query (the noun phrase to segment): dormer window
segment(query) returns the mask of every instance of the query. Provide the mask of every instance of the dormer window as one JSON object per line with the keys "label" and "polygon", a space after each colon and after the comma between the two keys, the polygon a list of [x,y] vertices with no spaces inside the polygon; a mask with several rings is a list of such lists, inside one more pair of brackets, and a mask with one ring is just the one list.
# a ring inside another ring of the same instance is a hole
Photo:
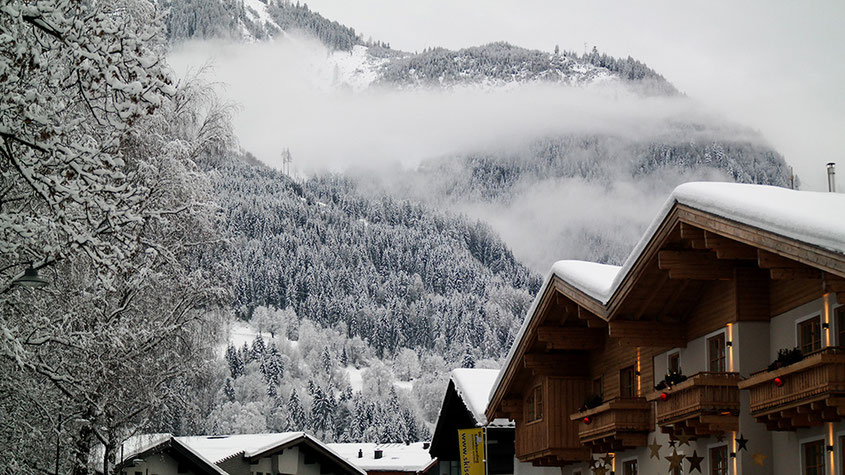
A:
{"label": "dormer window", "polygon": [[530,392],[527,402],[527,409],[528,413],[527,417],[527,421],[530,422],[541,420],[543,415],[543,409],[542,386],[537,386]]}

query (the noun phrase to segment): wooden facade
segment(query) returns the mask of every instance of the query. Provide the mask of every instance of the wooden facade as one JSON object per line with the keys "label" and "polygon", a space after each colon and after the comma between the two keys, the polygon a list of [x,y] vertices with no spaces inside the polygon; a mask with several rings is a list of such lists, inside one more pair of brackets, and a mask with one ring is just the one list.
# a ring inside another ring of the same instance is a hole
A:
{"label": "wooden facade", "polygon": [[[839,420],[845,411],[845,354],[815,356],[790,369],[783,369],[796,393],[785,394],[792,386],[772,390],[771,375],[755,376],[743,383],[734,366],[731,327],[744,322],[768,323],[773,317],[831,294],[839,301],[845,301],[845,256],[676,203],[654,232],[607,301],[600,302],[566,280],[553,276],[543,289],[488,405],[488,418],[506,416],[516,420],[516,455],[519,460],[537,465],[565,465],[581,459],[584,454],[613,452],[647,445],[653,431],[690,438],[719,436],[739,429],[740,389],[750,390],[753,415],[773,429],[790,429],[812,421]],[[665,385],[655,367],[655,357],[702,340],[713,347],[693,374],[681,383]],[[527,402],[530,389],[542,385],[544,393],[544,420],[528,422]],[[585,408],[590,395],[597,407]]]}

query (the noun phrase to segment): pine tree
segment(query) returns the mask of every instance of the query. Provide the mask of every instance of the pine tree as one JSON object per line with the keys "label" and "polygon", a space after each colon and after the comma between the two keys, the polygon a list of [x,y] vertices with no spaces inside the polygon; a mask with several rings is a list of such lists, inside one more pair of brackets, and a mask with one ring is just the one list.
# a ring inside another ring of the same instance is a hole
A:
{"label": "pine tree", "polygon": [[238,353],[238,352],[232,344],[229,344],[226,351],[225,358],[228,364],[230,370],[231,378],[235,379],[240,376],[244,373],[244,366],[243,362]]}
{"label": "pine tree", "polygon": [[304,410],[294,389],[291,393],[287,406],[288,412],[288,417],[287,426],[288,430],[298,431],[302,431],[306,429],[306,415]]}
{"label": "pine tree", "polygon": [[224,393],[227,398],[230,402],[235,402],[235,391],[232,385],[232,378],[226,378],[224,386]]}

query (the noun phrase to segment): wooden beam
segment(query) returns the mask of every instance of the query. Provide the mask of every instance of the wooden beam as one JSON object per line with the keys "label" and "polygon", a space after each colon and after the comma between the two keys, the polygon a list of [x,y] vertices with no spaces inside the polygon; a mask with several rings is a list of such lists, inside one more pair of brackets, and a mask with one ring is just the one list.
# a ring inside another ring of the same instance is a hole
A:
{"label": "wooden beam", "polygon": [[770,252],[758,249],[757,263],[760,268],[769,269],[772,280],[816,279],[821,278],[822,274],[820,270]]}
{"label": "wooden beam", "polygon": [[577,309],[577,314],[578,318],[582,320],[586,320],[588,327],[593,328],[602,328],[606,326],[605,320],[581,306],[579,305]]}
{"label": "wooden beam", "polygon": [[809,268],[773,268],[769,269],[770,277],[773,280],[798,280],[802,279],[807,280],[816,280],[820,278],[821,274],[819,270],[808,267]]}
{"label": "wooden beam", "polygon": [[554,327],[543,326],[538,329],[537,340],[546,343],[546,348],[554,350],[588,350],[601,349],[604,344],[605,333],[602,329],[588,328]]}
{"label": "wooden beam", "polygon": [[680,234],[682,239],[689,241],[692,248],[695,249],[706,249],[705,237],[704,230],[683,222],[680,225]]}
{"label": "wooden beam", "polygon": [[658,267],[662,270],[668,270],[670,279],[711,280],[729,280],[733,278],[733,267],[730,263],[716,259],[715,255],[708,251],[690,251],[662,250],[658,253]]}
{"label": "wooden beam", "polygon": [[637,321],[613,320],[609,322],[608,333],[611,338],[618,338],[622,343],[635,346],[654,347],[686,347],[686,339],[683,325],[679,323],[669,323],[649,321]]}
{"label": "wooden beam", "polygon": [[732,259],[753,260],[757,260],[757,249],[751,246],[746,245],[705,230],[704,237],[706,247],[716,252],[717,259]]}
{"label": "wooden beam", "polygon": [[523,363],[524,367],[531,370],[534,375],[584,377],[588,375],[589,369],[587,355],[569,354],[529,353],[523,356]]}

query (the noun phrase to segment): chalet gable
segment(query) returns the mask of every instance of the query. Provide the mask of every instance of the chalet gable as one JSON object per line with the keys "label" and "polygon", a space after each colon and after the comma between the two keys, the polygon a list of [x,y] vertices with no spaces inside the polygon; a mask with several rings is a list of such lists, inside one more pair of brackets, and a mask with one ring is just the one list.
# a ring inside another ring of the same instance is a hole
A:
{"label": "chalet gable", "polygon": [[[845,300],[845,222],[835,217],[845,215],[845,195],[796,191],[766,186],[719,183],[693,183],[679,186],[622,267],[575,261],[560,261],[553,266],[533,304],[491,392],[487,417],[516,417],[519,406],[524,408],[525,386],[538,376],[578,377],[588,350],[602,346],[609,337],[618,345],[643,346],[653,345],[682,346],[691,335],[707,331],[707,315],[695,314],[696,304],[703,298],[719,298],[725,307],[718,310],[734,321],[767,319],[778,310],[778,302],[768,302],[769,289],[782,285],[807,289],[806,295],[833,293]],[[756,298],[736,298],[739,293]]]}

